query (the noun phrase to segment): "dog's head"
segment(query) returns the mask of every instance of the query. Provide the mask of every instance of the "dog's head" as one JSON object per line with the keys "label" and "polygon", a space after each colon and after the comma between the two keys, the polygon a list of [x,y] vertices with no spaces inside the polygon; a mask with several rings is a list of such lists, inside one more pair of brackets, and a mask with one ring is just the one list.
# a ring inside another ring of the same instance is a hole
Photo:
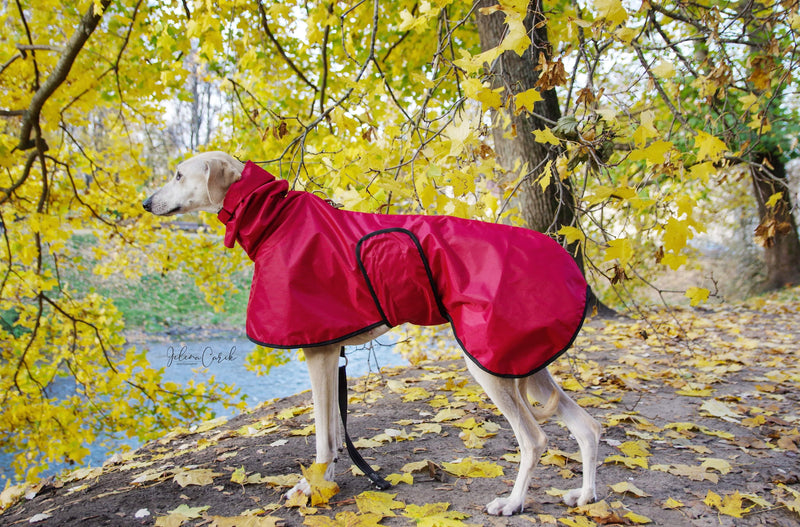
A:
{"label": "dog's head", "polygon": [[165,216],[198,211],[217,212],[221,209],[225,195],[229,187],[240,178],[244,165],[228,154],[214,151],[197,155],[179,164],[173,177],[160,189],[154,193],[143,202],[144,209],[154,214]]}

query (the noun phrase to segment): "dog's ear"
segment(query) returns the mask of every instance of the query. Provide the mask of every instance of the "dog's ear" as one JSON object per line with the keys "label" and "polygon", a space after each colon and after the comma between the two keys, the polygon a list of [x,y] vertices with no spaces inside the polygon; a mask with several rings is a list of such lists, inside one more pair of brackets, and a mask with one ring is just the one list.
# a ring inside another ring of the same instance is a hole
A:
{"label": "dog's ear", "polygon": [[205,162],[205,167],[207,178],[207,188],[209,199],[212,204],[221,206],[228,188],[241,176],[231,164],[222,159],[210,159]]}

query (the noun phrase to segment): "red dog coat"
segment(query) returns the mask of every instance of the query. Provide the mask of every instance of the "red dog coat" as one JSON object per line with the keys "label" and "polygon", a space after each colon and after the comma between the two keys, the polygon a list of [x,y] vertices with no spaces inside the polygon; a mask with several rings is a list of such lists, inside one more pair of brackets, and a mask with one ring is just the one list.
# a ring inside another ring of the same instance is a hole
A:
{"label": "red dog coat", "polygon": [[301,348],[335,343],[385,324],[391,326],[409,322],[420,325],[435,325],[450,322],[458,342],[477,365],[499,376],[523,377],[543,368],[568,348],[583,323],[588,285],[570,255],[550,237],[527,229],[444,216],[370,214],[339,210],[309,192],[288,191],[288,184],[248,161],[239,180],[228,189],[219,218],[226,226],[225,245],[231,248],[236,240],[256,263],[247,312],[247,336],[256,343],[273,348]]}

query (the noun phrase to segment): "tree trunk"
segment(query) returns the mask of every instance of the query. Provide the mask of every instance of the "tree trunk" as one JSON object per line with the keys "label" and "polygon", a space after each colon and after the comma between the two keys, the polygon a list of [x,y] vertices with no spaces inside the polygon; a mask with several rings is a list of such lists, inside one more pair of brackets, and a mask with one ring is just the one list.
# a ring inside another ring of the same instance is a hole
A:
{"label": "tree trunk", "polygon": [[[542,13],[541,0],[532,0],[525,23],[533,44],[520,56],[509,50],[498,59],[491,77],[492,88],[505,87],[504,95],[509,97],[534,87],[540,75],[536,69],[539,53],[549,58],[551,52],[545,24],[532,28],[544,20]],[[548,127],[548,122],[525,111],[516,116],[511,116],[512,136],[507,136],[508,130],[502,126],[500,114],[495,113],[493,127],[494,147],[502,166],[510,171],[519,160],[520,164],[527,162],[530,169],[543,168],[548,159],[555,161],[558,155],[558,149],[535,141],[532,131]],[[540,186],[529,181],[521,186],[519,195],[521,215],[529,228],[546,233],[554,233],[563,225],[570,225],[575,215],[572,191],[567,182],[553,182],[543,193]],[[489,15],[477,14],[477,23],[482,49],[487,50],[495,47],[500,43],[507,27],[504,21],[505,15],[499,11]],[[544,100],[535,103],[534,113],[552,122],[558,121],[561,115],[555,90],[551,89],[541,93]],[[479,0],[479,7],[488,7],[496,4],[495,0]]]}
{"label": "tree trunk", "polygon": [[[767,275],[765,285],[766,290],[777,289],[785,286],[800,284],[800,241],[798,237],[797,225],[792,210],[792,206],[784,162],[776,152],[768,151],[759,154],[757,160],[759,164],[751,169],[754,191],[758,207],[760,223],[756,231],[756,238],[765,249],[765,260]],[[783,193],[773,206],[767,206],[767,201],[777,193]]]}
{"label": "tree trunk", "polygon": [[[555,164],[561,148],[536,142],[532,131],[550,127],[562,117],[555,89],[540,92],[543,99],[534,104],[534,115],[524,111],[517,115],[510,115],[512,133],[502,125],[506,117],[494,112],[492,129],[495,151],[502,167],[510,172],[518,162],[521,167],[525,162],[536,178],[549,159]],[[524,23],[532,43],[522,56],[507,50],[497,61],[491,73],[491,88],[505,87],[504,96],[509,97],[535,87],[539,76],[537,66],[540,54],[547,58],[552,55],[541,0],[531,0]],[[558,177],[553,177],[545,190],[531,178],[520,186],[518,197],[521,215],[527,226],[534,230],[553,235],[563,226],[572,225],[575,219],[575,205],[573,193],[569,180],[560,181]],[[477,24],[482,50],[492,49],[500,43],[506,31],[505,16],[501,11],[488,15],[477,13]],[[590,301],[592,310],[607,316],[615,315],[614,311],[602,305],[590,289]],[[585,274],[583,255],[576,243],[567,248]],[[496,5],[496,0],[478,0],[478,8]]]}

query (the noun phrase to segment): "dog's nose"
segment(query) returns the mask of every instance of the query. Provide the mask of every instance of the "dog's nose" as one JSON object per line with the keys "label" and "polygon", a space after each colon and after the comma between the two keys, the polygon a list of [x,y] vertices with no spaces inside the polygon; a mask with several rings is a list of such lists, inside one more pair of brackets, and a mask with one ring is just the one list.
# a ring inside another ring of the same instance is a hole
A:
{"label": "dog's nose", "polygon": [[143,208],[148,212],[152,212],[152,196],[146,199],[142,204]]}

